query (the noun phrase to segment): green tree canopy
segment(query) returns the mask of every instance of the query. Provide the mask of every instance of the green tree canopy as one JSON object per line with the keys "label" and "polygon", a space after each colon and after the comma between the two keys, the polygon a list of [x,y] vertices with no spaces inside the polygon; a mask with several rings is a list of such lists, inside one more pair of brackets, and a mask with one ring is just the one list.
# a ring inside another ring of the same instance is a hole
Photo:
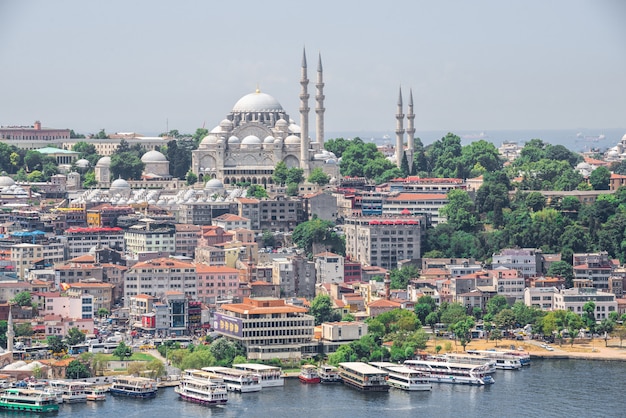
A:
{"label": "green tree canopy", "polygon": [[91,377],[90,372],[87,366],[78,360],[72,360],[68,365],[66,369],[66,379],[81,379]]}
{"label": "green tree canopy", "polygon": [[332,222],[323,220],[315,217],[314,219],[298,224],[294,230],[292,236],[293,241],[308,254],[312,254],[314,244],[322,245],[326,247],[330,247],[330,251],[339,254],[345,254],[345,246],[344,242],[334,229],[334,225]]}
{"label": "green tree canopy", "polygon": [[269,196],[267,192],[262,186],[258,185],[252,185],[248,187],[247,192],[246,192],[248,197],[252,197],[260,199],[265,198]]}
{"label": "green tree canopy", "polygon": [[112,353],[113,356],[116,357],[121,361],[131,357],[132,355],[132,348],[128,346],[123,342],[120,342],[118,346],[116,348]]}
{"label": "green tree canopy", "polygon": [[85,341],[85,334],[78,329],[77,327],[73,327],[68,330],[68,333],[65,339],[67,344],[71,346],[81,343]]}
{"label": "green tree canopy", "polygon": [[310,309],[309,310],[309,314],[315,318],[315,325],[319,325],[324,322],[331,322],[338,321],[341,317],[341,315],[333,309],[332,301],[329,295],[319,294],[312,300]]}
{"label": "green tree canopy", "polygon": [[31,293],[28,291],[23,291],[18,293],[17,293],[13,299],[12,302],[18,305],[23,307],[26,306],[32,306],[32,302]]}
{"label": "green tree canopy", "polygon": [[611,174],[609,170],[605,166],[600,166],[591,172],[589,178],[589,182],[594,190],[609,190],[610,180]]}
{"label": "green tree canopy", "polygon": [[330,180],[330,176],[325,173],[320,167],[315,167],[311,172],[307,180],[311,183],[317,184],[321,186],[327,185],[328,184]]}

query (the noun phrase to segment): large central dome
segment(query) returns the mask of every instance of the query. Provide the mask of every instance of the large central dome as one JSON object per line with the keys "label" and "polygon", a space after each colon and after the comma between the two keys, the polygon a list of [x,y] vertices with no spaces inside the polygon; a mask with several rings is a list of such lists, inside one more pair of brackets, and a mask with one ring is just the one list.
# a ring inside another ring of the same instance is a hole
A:
{"label": "large central dome", "polygon": [[283,109],[280,103],[273,96],[260,92],[258,89],[256,92],[244,96],[237,101],[232,110],[232,112],[238,113],[241,112],[283,112]]}

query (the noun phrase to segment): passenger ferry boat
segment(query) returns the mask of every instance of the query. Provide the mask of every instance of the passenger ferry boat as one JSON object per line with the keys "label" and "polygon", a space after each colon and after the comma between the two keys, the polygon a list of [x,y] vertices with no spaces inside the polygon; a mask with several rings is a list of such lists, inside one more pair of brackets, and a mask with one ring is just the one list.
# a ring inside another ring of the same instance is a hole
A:
{"label": "passenger ferry boat", "polygon": [[491,350],[467,350],[467,354],[475,355],[492,359],[496,362],[496,368],[504,370],[517,370],[522,368],[521,359],[518,357],[506,352]]}
{"label": "passenger ferry boat", "polygon": [[339,363],[339,373],[344,383],[363,391],[389,391],[389,386],[387,381],[389,374],[387,372],[362,362],[345,362],[343,363]]}
{"label": "passenger ferry boat", "polygon": [[260,381],[260,375],[258,374],[242,370],[231,368],[214,366],[216,367],[205,367],[201,369],[213,373],[221,377],[226,385],[227,390],[244,393],[260,391],[262,388]]}
{"label": "passenger ferry boat", "polygon": [[263,388],[268,387],[284,386],[284,379],[282,371],[279,367],[253,363],[243,363],[241,364],[233,364],[233,368],[255,373],[260,376],[260,383]]}
{"label": "passenger ferry boat", "polygon": [[111,395],[141,398],[151,398],[156,396],[158,389],[156,382],[152,379],[142,377],[124,376],[116,376],[113,380],[110,390]]}
{"label": "passenger ferry boat", "polygon": [[301,382],[311,384],[321,383],[321,378],[318,373],[317,367],[310,364],[306,364],[302,366],[300,373],[298,377]]}
{"label": "passenger ferry boat", "polygon": [[87,386],[85,389],[86,396],[88,401],[102,401],[106,400],[106,395],[107,389],[103,387],[99,386]]}
{"label": "passenger ferry boat", "polygon": [[53,394],[47,393],[37,390],[17,388],[10,388],[4,390],[0,395],[0,409],[16,411],[37,412],[55,412],[60,408]]}
{"label": "passenger ferry boat", "polygon": [[203,405],[213,405],[226,404],[228,399],[227,387],[222,378],[216,374],[206,371],[194,369],[185,370],[179,385],[174,390],[183,400],[196,403]]}
{"label": "passenger ferry boat", "polygon": [[466,353],[448,353],[441,355],[435,355],[427,357],[428,360],[441,361],[447,361],[451,363],[461,363],[479,365],[487,365],[489,374],[495,373],[496,369],[496,361],[493,359],[478,355],[474,355]]}
{"label": "passenger ferry boat", "polygon": [[369,364],[390,374],[387,381],[390,386],[404,390],[411,391],[425,391],[433,389],[428,375],[405,366],[387,362],[370,362]]}
{"label": "passenger ferry boat", "polygon": [[318,367],[318,374],[320,377],[322,383],[341,383],[342,381],[337,367],[330,365],[325,364]]}
{"label": "passenger ferry boat", "polygon": [[519,358],[520,362],[522,366],[530,366],[531,362],[531,358],[529,353],[524,351],[523,347],[521,347],[517,350],[503,350],[503,352]]}
{"label": "passenger ferry boat", "polygon": [[80,382],[60,380],[51,380],[49,384],[50,389],[56,393],[61,395],[62,401],[64,403],[78,403],[87,401],[87,396],[85,392],[85,389],[89,384],[85,382]]}
{"label": "passenger ferry boat", "polygon": [[457,363],[453,363],[445,361],[419,360],[405,360],[404,365],[412,369],[426,373],[430,376],[430,382],[441,383],[481,385],[486,385],[495,383],[494,379],[488,374],[488,366],[484,365],[480,365]]}

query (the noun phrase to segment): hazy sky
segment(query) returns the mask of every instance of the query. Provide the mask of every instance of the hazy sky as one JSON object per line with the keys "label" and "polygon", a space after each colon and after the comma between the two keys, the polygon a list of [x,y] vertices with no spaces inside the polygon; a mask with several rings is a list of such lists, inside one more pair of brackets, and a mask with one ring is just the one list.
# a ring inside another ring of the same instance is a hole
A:
{"label": "hazy sky", "polygon": [[309,65],[309,93],[313,96],[318,51],[322,54],[325,82],[326,132],[394,131],[398,87],[402,85],[406,104],[409,88],[413,89],[417,130],[444,130],[626,128],[626,2],[619,0],[495,0],[491,1],[379,0],[254,1],[70,0],[40,1],[0,0],[0,125],[30,125],[38,118],[45,127],[70,128],[85,134],[104,128],[108,133],[131,131],[154,134],[169,128],[188,133],[204,125],[210,130],[228,114],[237,100],[257,87],[278,99],[289,115],[299,123],[299,84],[302,47],[306,47]]}

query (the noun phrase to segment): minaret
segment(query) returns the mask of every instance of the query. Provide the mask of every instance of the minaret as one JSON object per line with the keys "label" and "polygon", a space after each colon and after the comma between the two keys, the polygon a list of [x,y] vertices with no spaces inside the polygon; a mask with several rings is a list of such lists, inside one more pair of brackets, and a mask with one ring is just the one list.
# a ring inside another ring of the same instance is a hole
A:
{"label": "minaret", "polygon": [[324,101],[325,97],[323,93],[324,84],[323,79],[323,70],[322,65],[321,54],[320,52],[319,56],[317,72],[316,93],[316,141],[320,146],[323,150],[324,138],[324,114],[325,110],[324,105]]}
{"label": "minaret", "polygon": [[300,85],[301,83],[300,104],[301,130],[300,138],[301,136],[301,149],[300,166],[304,171],[305,178],[309,173],[309,135],[308,131],[309,113],[310,109],[308,103],[309,96],[307,89],[309,81],[307,77],[307,66],[305,49],[303,49],[303,54]]}
{"label": "minaret", "polygon": [[399,95],[397,107],[396,120],[397,120],[396,127],[396,151],[395,149],[396,157],[396,162],[398,167],[401,167],[404,148],[403,139],[404,139],[403,118],[404,118],[403,109],[402,97],[401,86],[399,90]]}
{"label": "minaret", "polygon": [[9,311],[7,325],[6,340],[7,338],[7,352],[13,352],[13,347],[15,335],[13,327],[12,311],[11,307],[13,306],[9,303]]}
{"label": "minaret", "polygon": [[407,134],[408,148],[406,152],[410,171],[412,172],[413,168],[414,142],[414,138],[415,130],[414,123],[415,115],[413,109],[413,104],[412,89],[410,89],[410,94],[408,107],[407,120],[407,127],[406,132]]}

